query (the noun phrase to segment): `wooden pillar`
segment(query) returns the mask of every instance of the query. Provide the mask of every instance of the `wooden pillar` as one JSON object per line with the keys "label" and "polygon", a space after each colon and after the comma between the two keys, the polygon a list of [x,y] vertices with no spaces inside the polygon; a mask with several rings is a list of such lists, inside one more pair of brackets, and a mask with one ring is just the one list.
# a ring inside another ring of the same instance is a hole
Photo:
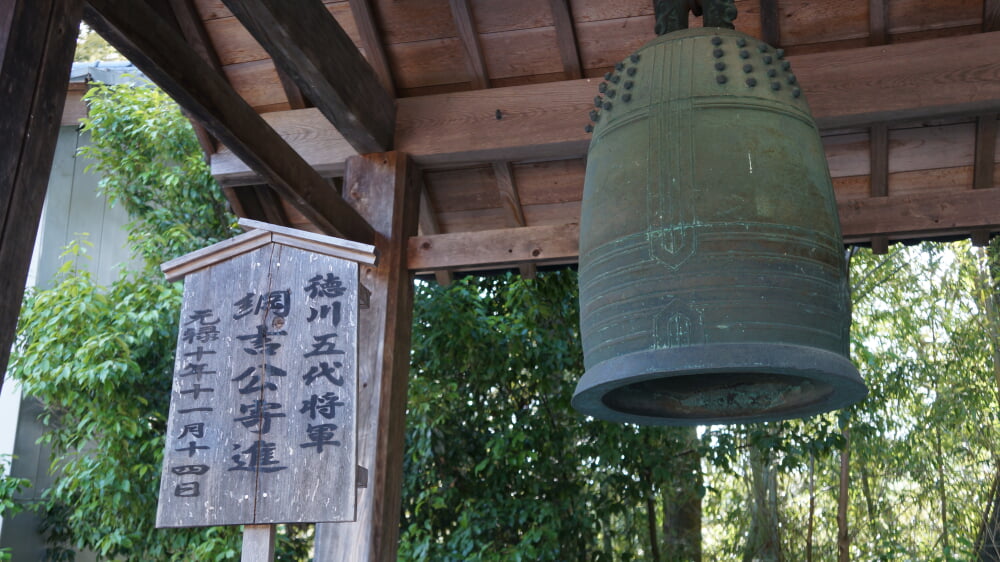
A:
{"label": "wooden pillar", "polygon": [[318,524],[316,529],[315,560],[395,561],[398,543],[403,453],[413,297],[412,278],[406,263],[407,240],[417,232],[419,199],[415,172],[405,153],[390,152],[353,157],[347,160],[343,196],[375,228],[378,265],[361,267],[361,283],[371,291],[370,308],[361,310],[359,316],[358,462],[367,474],[367,482],[359,482],[358,497],[356,522]]}
{"label": "wooden pillar", "polygon": [[0,0],[0,96],[4,106],[0,116],[0,269],[3,273],[0,277],[0,387],[7,365],[43,203],[66,95],[66,91],[82,9],[82,0]]}

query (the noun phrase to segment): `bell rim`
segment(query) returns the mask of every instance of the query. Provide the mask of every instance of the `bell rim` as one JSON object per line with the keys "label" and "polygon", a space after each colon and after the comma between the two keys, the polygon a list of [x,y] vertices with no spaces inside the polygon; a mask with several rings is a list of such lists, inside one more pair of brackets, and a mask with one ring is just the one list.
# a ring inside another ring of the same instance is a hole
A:
{"label": "bell rim", "polygon": [[[756,343],[718,343],[638,351],[608,359],[586,370],[577,385],[571,404],[578,412],[606,421],[644,425],[685,426],[751,423],[808,417],[846,407],[865,398],[868,390],[855,366],[845,356],[824,349],[792,344]],[[707,417],[667,417],[643,415],[614,409],[604,402],[604,397],[612,391],[646,381],[702,374],[707,374],[746,373],[800,378],[831,385],[833,391],[819,400],[794,407],[756,414]],[[622,377],[622,372],[635,374]],[[671,369],[665,372],[664,365]]]}

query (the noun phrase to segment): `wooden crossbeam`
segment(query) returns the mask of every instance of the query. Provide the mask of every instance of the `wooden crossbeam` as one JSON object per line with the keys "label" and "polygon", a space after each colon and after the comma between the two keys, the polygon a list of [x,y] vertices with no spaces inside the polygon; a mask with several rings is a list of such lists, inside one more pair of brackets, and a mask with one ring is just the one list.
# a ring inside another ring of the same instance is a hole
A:
{"label": "wooden crossbeam", "polygon": [[[962,235],[980,229],[996,232],[1000,227],[1000,188],[848,200],[837,204],[845,243],[867,243],[874,236],[883,235],[895,240]],[[575,263],[578,257],[579,224],[515,228],[414,237],[408,242],[408,268],[417,272],[446,268],[458,270],[512,267],[524,262],[540,264],[560,264]]]}
{"label": "wooden crossbeam", "polygon": [[82,10],[82,0],[0,0],[0,82],[3,86],[3,111],[0,115],[0,204],[0,306],[0,387],[2,385],[16,326],[46,190],[66,96],[66,78],[69,74]]}
{"label": "wooden crossbeam", "polygon": [[553,22],[556,32],[556,38],[565,74],[567,79],[578,79],[583,77],[582,69],[571,10],[568,0],[549,0],[553,18]]}
{"label": "wooden crossbeam", "polygon": [[201,121],[216,136],[322,232],[370,244],[376,236],[371,226],[333,190],[331,186],[292,149],[233,89],[184,39],[172,32],[171,27],[142,2],[123,0],[89,0],[83,14],[88,24],[153,80],[183,107]]}
{"label": "wooden crossbeam", "polygon": [[451,10],[460,39],[466,54],[466,60],[473,88],[478,89],[490,88],[488,73],[473,15],[470,0],[449,0]]}
{"label": "wooden crossbeam", "polygon": [[319,0],[224,0],[225,4],[271,56],[276,66],[289,75],[329,121],[359,153],[383,152],[392,149],[395,120],[395,106],[393,98],[380,83],[378,77],[347,34]]}
{"label": "wooden crossbeam", "polygon": [[[791,57],[792,68],[801,83],[820,128],[866,128],[873,124],[1000,111],[1000,80],[996,68],[996,54],[1000,44],[1000,32],[997,32]],[[532,161],[582,157],[586,152],[590,137],[583,131],[599,79],[559,82],[398,99],[396,147],[408,153],[422,168],[440,168],[501,160]],[[326,170],[343,169],[343,161],[354,151],[332,149],[338,138],[335,131],[307,110],[267,113],[264,117],[318,168]],[[259,183],[238,159],[221,152],[213,160],[213,172],[221,181]],[[899,84],[913,84],[900,89]],[[502,118],[496,118],[498,108]]]}
{"label": "wooden crossbeam", "polygon": [[371,5],[369,0],[349,0],[349,5],[356,24],[363,48],[366,54],[366,58],[376,73],[384,89],[392,95],[394,91],[394,84],[391,69],[379,35]]}

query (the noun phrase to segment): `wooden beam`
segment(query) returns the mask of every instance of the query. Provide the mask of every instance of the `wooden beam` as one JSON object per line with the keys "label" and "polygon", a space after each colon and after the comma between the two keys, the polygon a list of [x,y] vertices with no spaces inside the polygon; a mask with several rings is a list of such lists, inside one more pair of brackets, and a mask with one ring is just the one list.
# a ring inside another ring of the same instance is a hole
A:
{"label": "wooden beam", "polygon": [[529,262],[538,264],[557,263],[576,263],[579,250],[579,224],[527,227],[413,237],[408,242],[408,266],[411,270],[420,272],[444,268],[454,269],[469,268],[481,268],[485,269],[510,267]]}
{"label": "wooden beam", "polygon": [[977,117],[975,145],[973,189],[988,189],[994,187],[993,175],[996,162],[995,154],[997,145],[998,128],[998,114],[988,114]]}
{"label": "wooden beam", "polygon": [[[1000,112],[1000,80],[996,68],[996,54],[1000,41],[1000,32],[996,32],[792,57],[788,57],[821,129],[864,128],[876,123]],[[578,80],[399,99],[396,144],[424,169],[450,167],[501,160],[534,161],[582,157],[586,152],[590,137],[583,131],[599,79]],[[318,120],[316,114],[293,112],[266,113],[265,118],[317,167],[326,170],[341,169],[350,152],[331,149],[337,134]],[[213,173],[231,182],[257,183],[238,160],[221,152],[213,160]]]}
{"label": "wooden beam", "polygon": [[[977,117],[973,173],[973,189],[989,189],[994,187],[994,173],[996,166],[996,160],[995,156],[997,144],[998,126],[998,114],[988,114]],[[971,236],[973,244],[977,246],[987,246],[992,234],[987,230],[981,230],[972,231]]]}
{"label": "wooden beam", "polygon": [[[182,34],[195,51],[221,75],[222,71],[222,65],[194,5],[193,0],[170,0],[172,14]],[[201,122],[189,115],[188,116],[206,159],[210,159],[218,148],[218,143]]]}
{"label": "wooden beam", "polygon": [[[508,227],[523,227],[527,225],[510,162],[493,162],[493,169],[499,194],[507,215]],[[534,279],[538,271],[533,263],[528,263],[519,264],[519,270],[522,277],[529,279]]]}
{"label": "wooden beam", "polygon": [[556,32],[556,38],[565,74],[567,79],[573,80],[583,78],[582,69],[570,5],[568,0],[549,0],[553,18],[553,22]]}
{"label": "wooden beam", "polygon": [[[876,124],[870,128],[870,193],[872,197],[888,197],[889,167],[889,142],[888,127],[884,124]],[[877,255],[885,255],[888,251],[888,238],[883,235],[873,236],[871,243],[872,251]]]}
{"label": "wooden beam", "polygon": [[359,348],[358,441],[358,462],[370,475],[369,486],[358,490],[357,521],[352,523],[318,524],[316,528],[315,560],[395,561],[398,539],[413,292],[412,276],[406,268],[406,246],[408,238],[417,232],[418,196],[413,168],[404,154],[388,153],[354,157],[348,161],[344,187],[349,199],[377,230],[376,246],[380,257],[377,267],[361,266],[361,283],[371,291],[370,307],[359,315],[358,338],[364,344]]}
{"label": "wooden beam", "polygon": [[888,0],[869,0],[869,40],[868,44],[872,46],[883,45],[889,43],[888,22]]}
{"label": "wooden beam", "polygon": [[292,78],[278,66],[275,70],[289,103],[291,109],[303,109],[313,106],[305,96]]}
{"label": "wooden beam", "polygon": [[984,0],[982,31],[985,32],[991,32],[1000,31],[1000,0]]}
{"label": "wooden beam", "polygon": [[376,24],[370,0],[349,0],[349,5],[368,61],[376,73],[383,88],[393,96],[395,91],[391,69]]}
{"label": "wooden beam", "polygon": [[2,85],[4,110],[0,115],[0,215],[0,285],[0,387],[3,381],[12,344],[48,181],[67,91],[66,80],[69,75],[82,11],[82,0],[0,0],[0,81]]}
{"label": "wooden beam", "polygon": [[288,74],[324,115],[360,153],[383,152],[392,148],[395,119],[394,100],[380,83],[374,71],[345,32],[319,0],[224,0],[225,4],[271,56],[276,66]]}
{"label": "wooden beam", "polygon": [[471,79],[473,89],[485,89],[490,87],[488,73],[473,15],[469,0],[449,0],[451,10],[460,39],[466,54],[465,58]]}
{"label": "wooden beam", "polygon": [[[418,233],[421,235],[434,235],[440,233],[440,227],[432,204],[426,188],[426,182],[421,179],[419,208]],[[442,286],[449,286],[453,281],[453,276],[450,271],[441,269],[434,272],[434,275],[438,283]]]}
{"label": "wooden beam", "polygon": [[761,39],[766,43],[776,47],[781,47],[780,28],[780,21],[778,4],[778,0],[760,0],[760,11]]}
{"label": "wooden beam", "polygon": [[1000,225],[1000,188],[947,193],[929,193],[842,201],[838,206],[845,243],[869,240],[874,235],[884,235],[897,240],[966,234],[977,229],[996,230]]}
{"label": "wooden beam", "polygon": [[[998,231],[1000,226],[1000,188],[943,193],[931,193],[849,200],[840,202],[838,206],[845,244],[869,242],[873,236],[882,235],[894,240],[966,235],[975,230]],[[489,269],[511,267],[523,262],[534,262],[538,264],[575,263],[578,257],[579,229],[577,223],[412,237],[408,244],[408,265],[411,270],[420,272],[443,268],[460,269]]]}
{"label": "wooden beam", "polygon": [[262,177],[322,232],[360,242],[371,243],[374,239],[374,230],[359,214],[334,193],[330,185],[263,121],[251,107],[239,97],[229,84],[159,17],[143,3],[126,0],[89,0],[83,15],[88,23],[182,106],[205,124],[210,131]]}

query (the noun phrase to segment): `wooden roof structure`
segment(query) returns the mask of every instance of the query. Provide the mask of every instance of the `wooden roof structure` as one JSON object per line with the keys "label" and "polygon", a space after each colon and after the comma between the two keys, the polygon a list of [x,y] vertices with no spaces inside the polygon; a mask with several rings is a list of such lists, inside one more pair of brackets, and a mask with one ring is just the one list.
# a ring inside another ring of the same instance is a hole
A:
{"label": "wooden roof structure", "polygon": [[[602,75],[653,36],[653,1],[533,0],[353,0],[325,3],[325,7],[375,69],[378,80],[397,101],[393,148],[410,155],[422,170],[421,237],[410,242],[409,265],[418,272],[576,261],[573,226],[578,220],[588,136],[582,129]],[[1000,11],[997,0],[825,0],[821,2],[739,0],[736,28],[786,50],[823,132],[847,242],[885,246],[887,241],[974,235],[980,243],[1000,222],[1000,200],[995,193],[976,191],[994,186],[998,178],[997,110],[1000,106],[1000,33]],[[227,81],[296,151],[325,176],[337,176],[353,149],[276,65],[269,53],[220,1],[196,0],[194,15],[204,28],[207,44]],[[226,186],[237,209],[258,219],[281,217],[283,224],[308,229],[317,227],[285,201],[251,195],[260,179],[230,151],[222,147],[212,157],[213,174]]]}
{"label": "wooden roof structure", "polygon": [[[516,268],[528,276],[539,266],[576,263],[581,193],[589,135],[583,129],[602,75],[654,35],[653,0],[0,0],[0,77],[6,104],[0,137],[0,266],[5,272],[0,311],[0,349],[9,348],[62,106],[76,28],[81,17],[180,103],[191,116],[214,173],[239,216],[376,245],[380,263],[361,275],[373,295],[367,334],[377,343],[360,375],[365,385],[359,405],[372,424],[359,435],[359,462],[372,471],[371,492],[359,498],[359,524],[317,531],[317,560],[335,544],[350,559],[394,559],[409,341],[410,274],[432,274],[445,283],[453,272]],[[846,241],[885,251],[890,242],[969,237],[981,245],[1000,229],[1000,142],[1000,0],[737,0],[736,28],[785,50],[822,131]]]}

